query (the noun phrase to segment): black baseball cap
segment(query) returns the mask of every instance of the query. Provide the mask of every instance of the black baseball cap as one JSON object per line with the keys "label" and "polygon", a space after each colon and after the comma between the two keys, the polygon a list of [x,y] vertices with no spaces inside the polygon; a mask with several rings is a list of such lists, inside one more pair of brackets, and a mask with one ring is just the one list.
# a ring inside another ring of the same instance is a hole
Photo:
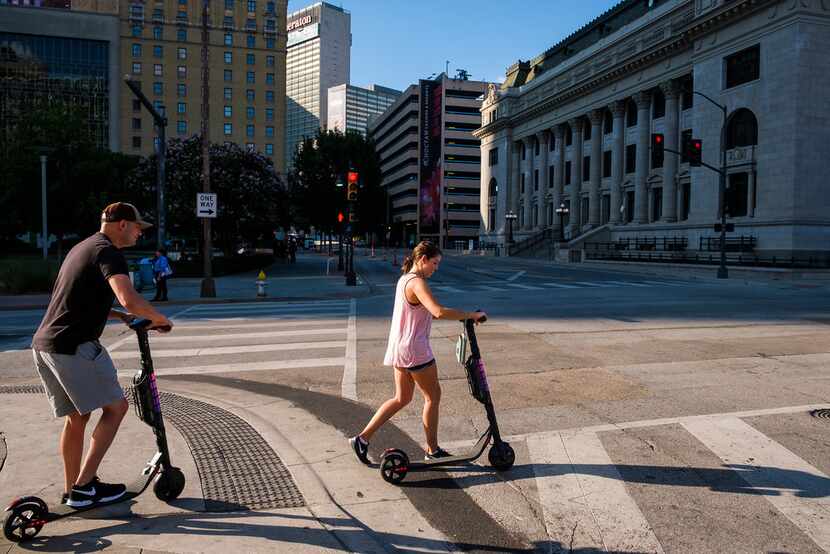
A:
{"label": "black baseball cap", "polygon": [[150,228],[152,224],[147,222],[142,219],[140,214],[134,205],[123,202],[116,202],[107,206],[103,211],[101,217],[102,222],[114,223],[124,220],[138,223],[142,229]]}

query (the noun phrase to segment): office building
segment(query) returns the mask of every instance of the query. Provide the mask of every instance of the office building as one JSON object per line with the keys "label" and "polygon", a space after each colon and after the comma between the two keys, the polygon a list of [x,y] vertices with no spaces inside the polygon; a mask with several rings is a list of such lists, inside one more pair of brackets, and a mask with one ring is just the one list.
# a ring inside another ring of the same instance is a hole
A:
{"label": "office building", "polygon": [[[587,242],[610,244],[628,240],[670,245],[670,250],[719,250],[719,238],[713,227],[723,208],[735,230],[729,234],[732,248],[742,250],[745,261],[760,257],[830,259],[830,197],[826,185],[826,160],[830,158],[830,142],[823,140],[830,111],[825,92],[830,86],[826,52],[830,46],[827,9],[817,2],[782,3],[762,0],[656,0],[649,2],[625,0],[536,57],[509,67],[503,86],[490,88],[482,106],[483,126],[474,134],[481,139],[482,240],[499,244],[506,242],[512,220],[516,239],[563,228],[572,248],[583,248]],[[701,139],[702,166],[690,164],[690,139]],[[651,134],[663,134],[665,152],[659,157],[651,148]],[[723,157],[725,161],[725,192],[721,200],[719,177]]]}
{"label": "office building", "polygon": [[370,122],[389,108],[402,93],[399,91],[377,85],[370,85],[364,88],[346,84],[342,84],[328,89],[328,114],[327,129],[332,130],[336,129],[342,132],[355,131],[365,136]]}
{"label": "office building", "polygon": [[331,87],[349,82],[350,71],[351,17],[347,10],[322,2],[289,14],[287,28],[288,32],[286,76],[286,121],[285,166],[290,169],[293,165],[293,158],[297,148],[304,138],[315,136],[321,125],[325,125],[328,119],[327,107],[328,91]]}
{"label": "office building", "polygon": [[391,234],[393,243],[408,245],[427,238],[447,247],[478,239],[479,226],[480,170],[479,140],[471,133],[481,125],[480,105],[488,83],[449,77],[443,73],[434,80],[421,80],[418,84],[409,86],[390,108],[369,125],[369,132],[374,139],[381,160],[382,184],[389,197]]}

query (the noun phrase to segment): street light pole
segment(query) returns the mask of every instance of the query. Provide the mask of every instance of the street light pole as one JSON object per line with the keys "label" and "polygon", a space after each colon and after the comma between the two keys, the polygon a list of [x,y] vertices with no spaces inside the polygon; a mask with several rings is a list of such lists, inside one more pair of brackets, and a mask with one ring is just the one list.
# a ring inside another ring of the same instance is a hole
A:
{"label": "street light pole", "polygon": [[505,219],[508,225],[508,230],[507,243],[505,246],[505,252],[509,257],[509,247],[513,242],[512,225],[513,221],[518,217],[511,209],[505,213]]}
{"label": "street light pole", "polygon": [[564,216],[569,213],[569,210],[564,203],[561,203],[559,207],[554,211],[558,214],[560,222],[560,233],[561,241],[564,241],[565,238],[564,233]]}
{"label": "street light pole", "polygon": [[47,199],[46,182],[47,160],[47,155],[40,155],[41,169],[41,177],[42,223],[42,248],[43,260],[47,259],[48,251],[47,217]]}

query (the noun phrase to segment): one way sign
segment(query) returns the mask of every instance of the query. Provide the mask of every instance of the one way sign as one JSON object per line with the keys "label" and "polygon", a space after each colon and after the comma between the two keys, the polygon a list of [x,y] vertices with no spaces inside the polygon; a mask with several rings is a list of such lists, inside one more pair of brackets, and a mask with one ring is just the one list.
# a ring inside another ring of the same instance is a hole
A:
{"label": "one way sign", "polygon": [[217,218],[218,205],[216,193],[197,193],[197,217],[206,218]]}

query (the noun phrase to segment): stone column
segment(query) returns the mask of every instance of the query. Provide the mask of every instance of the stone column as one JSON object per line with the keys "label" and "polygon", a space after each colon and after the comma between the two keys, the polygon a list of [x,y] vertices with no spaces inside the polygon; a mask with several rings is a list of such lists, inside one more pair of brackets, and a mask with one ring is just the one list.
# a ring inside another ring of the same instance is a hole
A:
{"label": "stone column", "polygon": [[544,228],[549,222],[546,221],[547,213],[546,215],[545,205],[543,201],[547,192],[549,176],[549,157],[550,131],[546,130],[536,135],[540,142],[541,165],[540,170],[539,189],[536,193],[537,201],[537,208],[539,211],[539,223],[538,228]]}
{"label": "stone column", "polygon": [[[511,211],[518,216],[519,209],[520,187],[521,161],[521,141],[516,141],[512,143],[512,156],[511,177],[509,185],[508,202],[508,211]],[[513,221],[513,232],[517,231],[517,221]]]}
{"label": "stone column", "polygon": [[497,178],[498,192],[496,198],[496,220],[493,226],[494,231],[503,237],[506,235],[505,214],[509,208],[510,169],[513,162],[514,152],[512,146],[512,133],[508,130],[506,138],[502,141],[498,141],[499,153],[503,155],[504,160],[499,162],[505,164],[505,171],[499,173]]}
{"label": "stone column", "polygon": [[581,200],[580,196],[582,180],[583,146],[583,121],[580,117],[569,120],[573,135],[573,147],[571,161],[571,174],[572,178],[571,183],[571,191],[570,222],[571,238],[575,238],[579,233],[583,222],[580,221],[581,211]]}
{"label": "stone column", "polygon": [[600,202],[601,172],[602,145],[603,141],[602,126],[604,115],[604,110],[600,109],[595,109],[590,114],[592,145],[591,152],[590,175],[589,224],[593,227],[599,226],[601,209]]}
{"label": "stone column", "polygon": [[634,222],[638,224],[648,224],[648,198],[646,190],[646,183],[649,172],[649,153],[651,128],[650,123],[651,95],[649,91],[640,91],[633,96],[637,106],[638,114],[637,124],[638,132],[635,183],[635,204],[636,208]]}
{"label": "stone column", "polygon": [[558,229],[560,225],[560,217],[555,211],[563,201],[564,194],[563,190],[564,184],[564,166],[565,162],[564,157],[565,152],[564,145],[564,130],[562,125],[556,125],[553,130],[554,134],[556,147],[555,154],[554,184],[553,191],[554,215],[554,226]]}
{"label": "stone column", "polygon": [[[666,109],[664,133],[664,145],[667,150],[680,151],[679,144],[679,102],[680,88],[675,81],[667,81],[660,85],[666,101]],[[667,151],[664,156],[663,169],[663,220],[667,222],[677,222],[677,208],[678,204],[677,185],[677,173],[679,162],[678,155]]]}
{"label": "stone column", "polygon": [[624,162],[625,134],[625,122],[626,104],[624,100],[620,100],[611,103],[607,108],[612,112],[613,118],[612,135],[613,139],[612,158],[612,177],[610,205],[610,222],[613,224],[619,224],[622,220],[620,210],[622,199],[622,186]]}
{"label": "stone column", "polygon": [[522,138],[526,151],[525,177],[524,210],[524,224],[521,229],[529,232],[532,228],[532,213],[533,179],[534,157],[534,136]]}

